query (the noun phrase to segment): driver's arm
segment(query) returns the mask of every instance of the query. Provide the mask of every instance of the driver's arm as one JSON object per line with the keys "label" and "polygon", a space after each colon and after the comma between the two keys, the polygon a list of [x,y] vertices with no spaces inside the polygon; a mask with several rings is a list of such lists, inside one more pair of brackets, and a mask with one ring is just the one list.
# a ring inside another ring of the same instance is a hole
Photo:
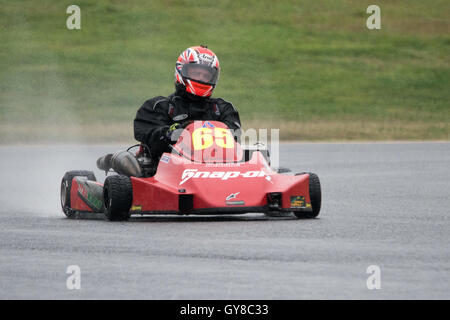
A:
{"label": "driver's arm", "polygon": [[168,151],[168,145],[166,139],[165,139],[167,131],[173,122],[168,113],[168,102],[167,98],[161,97],[156,97],[145,102],[136,113],[136,117],[134,120],[134,133],[135,139],[149,146],[153,157],[159,157],[164,151]]}
{"label": "driver's arm", "polygon": [[241,124],[238,112],[232,104],[222,99],[220,99],[222,103],[220,103],[220,114],[219,121],[220,121],[226,124],[229,128],[233,130],[235,139],[236,141],[240,141],[241,131]]}

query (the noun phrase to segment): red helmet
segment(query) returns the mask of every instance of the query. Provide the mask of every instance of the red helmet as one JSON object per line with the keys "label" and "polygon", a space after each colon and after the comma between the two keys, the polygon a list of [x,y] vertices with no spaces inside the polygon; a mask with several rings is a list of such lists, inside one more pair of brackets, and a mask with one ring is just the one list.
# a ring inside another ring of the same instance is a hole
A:
{"label": "red helmet", "polygon": [[219,78],[220,69],[219,64],[219,60],[215,54],[205,46],[195,46],[187,49],[181,53],[177,60],[175,68],[175,82],[176,86],[180,85],[184,87],[187,92],[200,97],[210,97]]}

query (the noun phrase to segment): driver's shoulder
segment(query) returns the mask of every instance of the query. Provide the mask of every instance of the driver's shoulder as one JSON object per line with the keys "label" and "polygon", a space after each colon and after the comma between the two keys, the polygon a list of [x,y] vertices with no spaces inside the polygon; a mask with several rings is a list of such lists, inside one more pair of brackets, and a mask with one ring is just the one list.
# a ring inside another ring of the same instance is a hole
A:
{"label": "driver's shoulder", "polygon": [[236,111],[237,111],[232,102],[226,100],[220,97],[216,97],[218,98],[210,98],[211,101],[216,104],[220,108],[230,107]]}
{"label": "driver's shoulder", "polygon": [[161,96],[157,96],[155,97],[154,97],[145,101],[143,105],[144,106],[149,109],[154,110],[158,107],[160,107],[167,108],[169,103],[169,97]]}

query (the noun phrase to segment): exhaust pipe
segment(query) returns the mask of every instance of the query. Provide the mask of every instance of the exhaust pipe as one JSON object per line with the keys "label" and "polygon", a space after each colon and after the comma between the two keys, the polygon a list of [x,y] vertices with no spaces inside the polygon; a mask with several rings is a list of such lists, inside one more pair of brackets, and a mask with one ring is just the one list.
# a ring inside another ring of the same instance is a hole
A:
{"label": "exhaust pipe", "polygon": [[119,151],[113,154],[108,154],[102,157],[97,160],[97,167],[101,170],[108,171],[112,168],[116,173],[128,176],[141,177],[142,175],[142,169],[139,163],[134,155],[127,151]]}
{"label": "exhaust pipe", "polygon": [[100,157],[97,161],[97,168],[106,172],[110,170],[111,168],[111,159],[113,155],[111,154],[107,154],[107,155]]}

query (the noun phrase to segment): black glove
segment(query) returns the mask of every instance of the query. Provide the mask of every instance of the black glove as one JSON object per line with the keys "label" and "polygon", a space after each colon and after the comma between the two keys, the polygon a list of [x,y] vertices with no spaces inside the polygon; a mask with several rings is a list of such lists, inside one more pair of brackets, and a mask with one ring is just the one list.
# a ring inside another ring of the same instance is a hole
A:
{"label": "black glove", "polygon": [[183,131],[189,124],[193,123],[192,119],[181,123],[175,123],[170,126],[166,133],[166,140],[169,143],[173,144],[177,142]]}
{"label": "black glove", "polygon": [[175,123],[171,125],[167,131],[165,137],[167,142],[171,144],[172,144],[176,143],[183,130],[181,125],[179,124],[181,123]]}

